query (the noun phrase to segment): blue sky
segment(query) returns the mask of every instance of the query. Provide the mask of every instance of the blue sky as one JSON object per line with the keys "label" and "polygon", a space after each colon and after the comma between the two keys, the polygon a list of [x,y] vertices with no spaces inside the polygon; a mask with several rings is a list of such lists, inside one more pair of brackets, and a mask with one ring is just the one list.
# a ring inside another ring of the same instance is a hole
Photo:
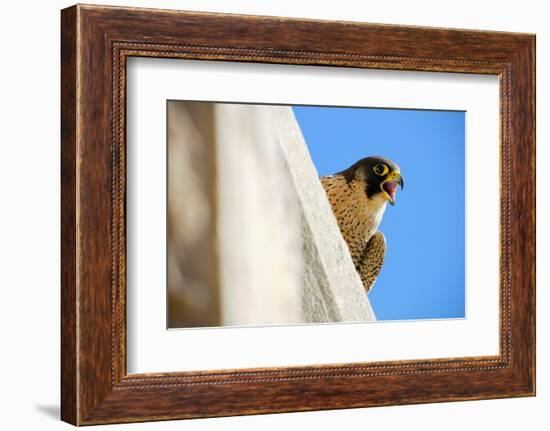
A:
{"label": "blue sky", "polygon": [[348,167],[361,158],[371,155],[380,155],[390,158],[400,166],[405,182],[404,191],[399,190],[395,206],[388,205],[380,229],[386,235],[387,249],[385,263],[369,298],[379,320],[450,318],[465,318],[465,112],[443,111],[295,106],[293,109],[310,151],[314,163],[320,175],[332,174]]}

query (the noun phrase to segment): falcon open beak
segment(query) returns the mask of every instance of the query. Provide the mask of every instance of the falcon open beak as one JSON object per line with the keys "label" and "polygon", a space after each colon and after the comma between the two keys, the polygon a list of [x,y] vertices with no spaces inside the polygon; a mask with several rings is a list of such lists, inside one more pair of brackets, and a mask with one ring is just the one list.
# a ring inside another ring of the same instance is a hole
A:
{"label": "falcon open beak", "polygon": [[381,188],[385,198],[389,201],[391,205],[395,205],[395,198],[398,184],[403,190],[404,186],[404,180],[399,170],[394,170],[381,184]]}

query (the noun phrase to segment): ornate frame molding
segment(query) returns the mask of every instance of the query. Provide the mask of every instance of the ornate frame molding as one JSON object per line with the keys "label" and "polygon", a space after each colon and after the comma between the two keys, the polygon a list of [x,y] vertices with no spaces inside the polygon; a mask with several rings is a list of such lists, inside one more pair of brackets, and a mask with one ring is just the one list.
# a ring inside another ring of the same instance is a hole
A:
{"label": "ornate frame molding", "polygon": [[[62,10],[62,419],[74,424],[90,424],[383,405],[534,395],[535,377],[535,251],[534,35],[257,17],[80,5]],[[493,357],[446,358],[431,360],[237,370],[126,375],[125,276],[125,192],[126,58],[136,56],[232,61],[492,74],[500,76],[501,132],[501,172],[500,355]],[[203,32],[205,25],[217,30]],[[269,29],[258,34],[257,28]]]}

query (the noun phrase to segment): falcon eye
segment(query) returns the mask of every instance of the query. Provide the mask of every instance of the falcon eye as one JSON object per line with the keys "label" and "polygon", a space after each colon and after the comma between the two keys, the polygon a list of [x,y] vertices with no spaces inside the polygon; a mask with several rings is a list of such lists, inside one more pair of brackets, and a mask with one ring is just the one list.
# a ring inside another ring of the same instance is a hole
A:
{"label": "falcon eye", "polygon": [[386,175],[389,169],[387,165],[383,164],[376,164],[373,169],[376,175],[381,176]]}

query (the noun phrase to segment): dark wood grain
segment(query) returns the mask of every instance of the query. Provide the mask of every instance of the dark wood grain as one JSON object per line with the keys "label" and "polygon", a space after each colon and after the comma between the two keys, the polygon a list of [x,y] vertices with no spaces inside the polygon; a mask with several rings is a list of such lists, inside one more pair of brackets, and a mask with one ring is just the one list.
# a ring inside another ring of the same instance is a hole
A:
{"label": "dark wood grain", "polygon": [[[62,11],[62,419],[77,425],[213,416],[313,410],[535,395],[535,196],[534,89],[535,39],[534,35],[245,16],[92,6],[76,6]],[[501,78],[501,206],[500,355],[495,357],[442,358],[429,360],[279,368],[126,375],[125,339],[125,192],[125,141],[126,60],[130,56],[137,56],[349,67],[495,74]]]}
{"label": "dark wood grain", "polygon": [[61,276],[61,312],[62,316],[61,325],[61,418],[71,423],[77,423],[77,386],[76,377],[78,372],[77,359],[77,343],[76,254],[76,138],[76,64],[77,60],[76,43],[76,8],[70,8],[63,13],[61,18],[61,253],[62,257]]}

